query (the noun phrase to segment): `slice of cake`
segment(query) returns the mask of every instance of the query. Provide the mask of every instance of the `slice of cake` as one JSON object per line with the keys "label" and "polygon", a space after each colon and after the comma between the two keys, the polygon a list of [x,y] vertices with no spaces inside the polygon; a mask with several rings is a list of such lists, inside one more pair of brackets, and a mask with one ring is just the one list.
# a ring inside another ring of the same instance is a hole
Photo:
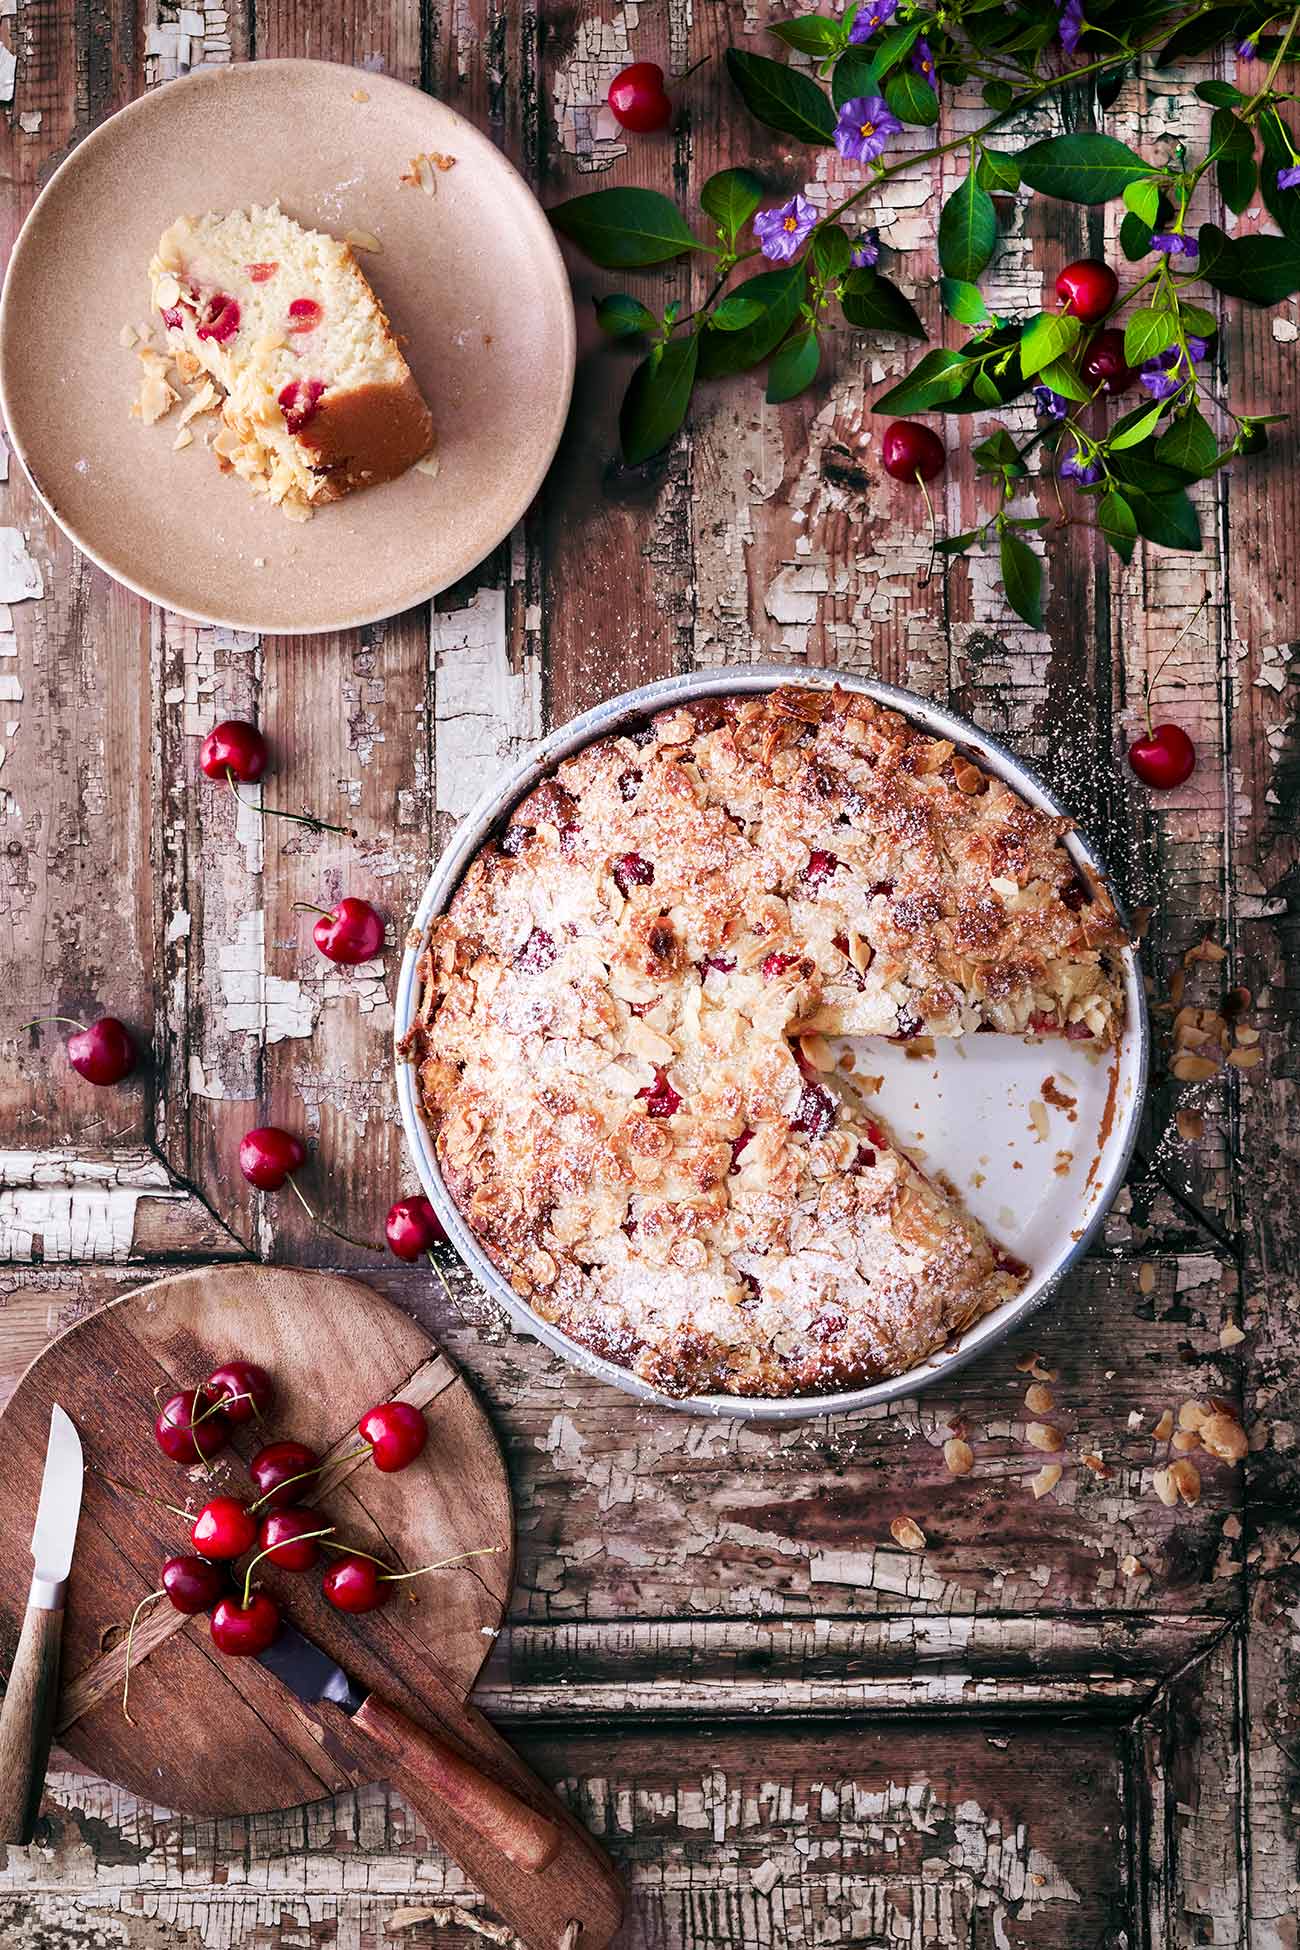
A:
{"label": "slice of cake", "polygon": [[349,246],[320,231],[307,230],[273,206],[179,219],[164,232],[150,266],[152,296],[177,355],[186,354],[193,371],[206,370],[224,391],[223,426],[212,444],[220,462],[291,515],[304,520],[316,506],[401,474],[431,449],[432,417],[377,301]]}

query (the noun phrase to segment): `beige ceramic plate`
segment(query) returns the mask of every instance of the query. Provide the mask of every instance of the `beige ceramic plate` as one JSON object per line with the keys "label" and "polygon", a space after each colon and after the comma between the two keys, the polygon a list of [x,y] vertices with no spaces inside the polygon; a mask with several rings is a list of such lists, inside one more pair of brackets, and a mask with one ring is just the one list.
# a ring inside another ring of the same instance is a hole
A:
{"label": "beige ceramic plate", "polygon": [[[425,600],[470,570],[515,525],[536,492],[559,441],[573,382],[575,331],[569,282],[547,221],[524,181],[482,134],[444,105],[396,81],[347,67],[307,61],[272,61],[199,72],[135,102],[78,145],[38,199],[16,244],[0,305],[0,398],[11,439],[39,495],[78,547],[138,594],[203,621],[263,632],[315,632],[367,623]],[[141,373],[135,352],[120,345],[121,327],[148,319],[147,263],[161,231],[175,216],[278,198],[292,217],[335,234],[372,232],[383,250],[359,253],[434,413],[439,467],[349,497],[296,526],[219,468],[202,441],[174,452],[178,408],[150,429],[129,417]],[[398,183],[411,158],[422,153],[456,157],[454,168],[436,172],[436,195]]]}

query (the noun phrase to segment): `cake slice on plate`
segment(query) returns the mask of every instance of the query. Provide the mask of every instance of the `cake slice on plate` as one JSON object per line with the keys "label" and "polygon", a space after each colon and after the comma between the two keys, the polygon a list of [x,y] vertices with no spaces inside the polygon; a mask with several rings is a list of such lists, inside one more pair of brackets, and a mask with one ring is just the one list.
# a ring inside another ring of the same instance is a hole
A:
{"label": "cake slice on plate", "polygon": [[188,353],[194,370],[205,369],[224,391],[223,427],[212,444],[220,462],[292,517],[304,519],[317,507],[359,488],[393,479],[429,452],[433,439],[432,417],[376,297],[347,244],[319,231],[305,229],[274,205],[229,213],[180,218],[163,233],[150,266],[152,295],[175,353]]}

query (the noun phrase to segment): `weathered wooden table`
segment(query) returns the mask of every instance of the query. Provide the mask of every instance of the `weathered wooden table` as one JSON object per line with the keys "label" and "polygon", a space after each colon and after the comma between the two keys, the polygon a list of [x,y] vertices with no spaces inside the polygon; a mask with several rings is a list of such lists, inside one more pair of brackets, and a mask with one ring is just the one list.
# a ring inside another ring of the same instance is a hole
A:
{"label": "weathered wooden table", "polygon": [[[1295,467],[1285,438],[1265,465],[1196,490],[1213,547],[1200,559],[1142,551],[1126,573],[1077,536],[1054,559],[1044,634],[1016,625],[979,569],[917,587],[927,545],[916,500],[881,479],[870,400],[902,355],[840,333],[828,375],[792,406],[766,409],[747,379],[713,388],[665,460],[629,474],[615,460],[614,416],[628,364],[590,328],[590,273],[576,266],[582,354],[572,424],[543,496],[496,558],[434,606],[347,637],[255,642],[152,611],[79,560],[12,469],[6,575],[34,563],[44,592],[0,617],[5,1020],[102,1006],[126,1017],[153,1052],[144,1080],[98,1093],[67,1072],[48,1031],[7,1049],[1,1223],[6,1384],[67,1320],[168,1267],[253,1255],[356,1270],[425,1320],[481,1390],[510,1459],[522,1541],[516,1600],[478,1696],[627,1868],[630,1946],[1229,1944],[1295,1950],[1300,1727],[1300,1531],[1297,1524],[1297,1007]],[[587,1382],[508,1330],[463,1275],[448,1306],[425,1270],[340,1250],[288,1200],[252,1196],[234,1164],[241,1130],[267,1119],[311,1129],[316,1192],[342,1226],[372,1236],[409,1172],[392,1102],[388,994],[406,920],[439,845],[490,769],[551,724],[602,697],[676,669],[774,654],[864,671],[949,699],[1033,758],[1103,844],[1129,900],[1154,910],[1145,948],[1156,1000],[1203,936],[1230,956],[1187,969],[1187,1001],[1243,985],[1265,1061],[1187,1088],[1168,1078],[1168,1011],[1145,1145],[1161,1176],[1134,1176],[1097,1251],[1046,1315],[939,1395],[783,1432],[670,1419]],[[692,77],[675,134],[623,144],[598,108],[612,73],[634,54],[680,68],[760,29],[740,5],[493,7],[210,0],[206,10],[7,0],[0,35],[17,72],[4,113],[6,239],[55,162],[113,109],[192,62],[301,53],[349,61],[422,83],[487,127],[551,201],[610,180],[694,186],[721,163],[755,159],[786,194],[810,165],[761,136],[712,61]],[[499,1928],[399,1802],[378,1790],[267,1819],[193,1823],[56,1766],[37,1846],[11,1850],[0,1913],[5,1946],[262,1947],[480,1944]],[[258,822],[197,775],[198,734],[223,715],[257,717],[285,757],[277,786],[361,831],[356,845]],[[1189,787],[1153,800],[1121,764],[1144,679],[1205,594],[1209,605],[1176,659],[1202,761]],[[1252,1437],[1243,1468],[1198,1456],[1200,1497],[1168,1508],[1153,1491],[1161,1413],[1213,1395],[1235,1404]],[[1294,303],[1279,314],[1231,312],[1224,338],[1242,406],[1296,410]],[[290,903],[369,894],[391,918],[384,979],[327,967]],[[1070,234],[1031,236],[1009,204],[1010,235],[990,290],[1003,311],[1036,304],[1044,267],[1102,244],[1113,215],[1060,214]],[[933,323],[932,193],[898,182],[877,215]],[[1065,1438],[1060,1483],[1036,1500],[1024,1365],[1038,1351]],[[1168,124],[1167,101],[1132,85],[1118,122],[1136,142]],[[960,468],[945,483],[946,519],[966,527],[975,493]],[[975,1451],[972,1474],[949,1475],[942,1443],[959,1426]],[[910,1555],[889,1534],[905,1514],[929,1541]]]}

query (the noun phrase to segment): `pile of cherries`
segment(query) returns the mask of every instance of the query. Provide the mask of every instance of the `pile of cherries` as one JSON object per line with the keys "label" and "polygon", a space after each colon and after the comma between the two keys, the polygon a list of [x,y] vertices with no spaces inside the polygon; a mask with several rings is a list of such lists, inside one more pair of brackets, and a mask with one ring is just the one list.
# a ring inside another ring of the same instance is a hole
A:
{"label": "pile of cherries", "polygon": [[[280,1608],[268,1593],[252,1590],[252,1573],[263,1560],[296,1574],[314,1569],[325,1549],[339,1554],[322,1579],[322,1594],[337,1609],[354,1615],[376,1610],[390,1598],[394,1584],[421,1572],[396,1572],[372,1555],[335,1541],[335,1525],[304,1500],[327,1464],[312,1447],[294,1438],[266,1443],[247,1464],[257,1495],[248,1501],[229,1494],[214,1494],[196,1515],[165,1505],[190,1523],[191,1553],[171,1556],[161,1568],[160,1589],[142,1603],[164,1596],[185,1616],[211,1611],[211,1638],[222,1653],[240,1656],[261,1654],[275,1640],[280,1628]],[[266,1369],[254,1362],[235,1357],[219,1365],[200,1385],[178,1391],[162,1403],[153,1426],[161,1452],[180,1465],[205,1464],[229,1446],[235,1428],[264,1419],[274,1402],[275,1389]],[[387,1401],[368,1410],[357,1425],[361,1443],[338,1463],[367,1456],[381,1472],[393,1473],[409,1466],[426,1447],[427,1427],[421,1410],[403,1401]],[[234,1561],[252,1552],[239,1592],[231,1587]]]}

